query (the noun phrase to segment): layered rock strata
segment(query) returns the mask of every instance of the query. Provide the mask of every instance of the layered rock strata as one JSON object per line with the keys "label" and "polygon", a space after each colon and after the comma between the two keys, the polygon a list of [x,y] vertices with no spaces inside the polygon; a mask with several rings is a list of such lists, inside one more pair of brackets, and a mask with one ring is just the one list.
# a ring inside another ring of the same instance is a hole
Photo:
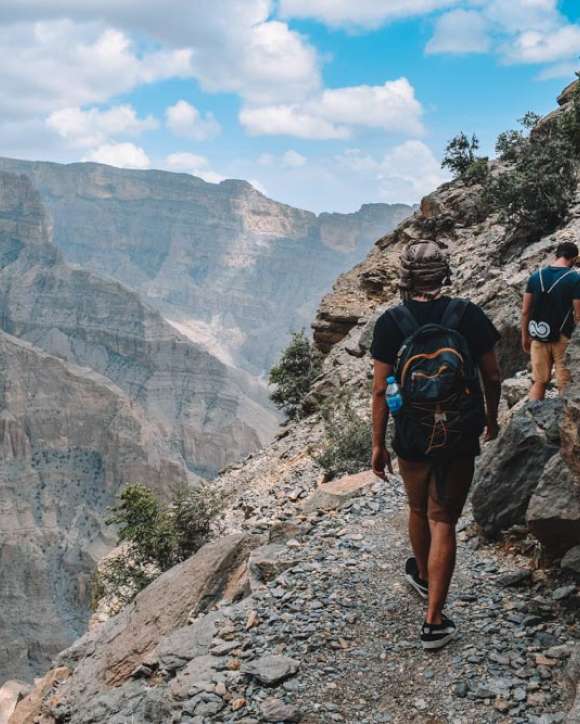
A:
{"label": "layered rock strata", "polygon": [[90,614],[91,578],[97,561],[111,547],[113,533],[104,526],[105,512],[124,483],[140,480],[162,493],[175,484],[193,479],[179,458],[171,454],[159,427],[119,389],[103,378],[50,356],[11,336],[0,331],[0,577],[3,583],[0,589],[0,681],[17,678],[27,680],[45,670],[50,660],[84,631]]}
{"label": "layered rock strata", "polygon": [[200,346],[181,335],[156,312],[144,304],[137,295],[118,283],[65,264],[60,253],[49,241],[48,222],[37,196],[26,178],[0,173],[0,247],[3,251],[0,273],[0,327],[50,353],[103,374],[114,383],[161,425],[169,444],[195,474],[211,477],[224,465],[242,457],[270,439],[278,423],[264,386],[251,379],[249,375],[225,365]]}
{"label": "layered rock strata", "polygon": [[269,369],[287,342],[290,331],[309,326],[319,300],[338,275],[363,257],[374,240],[396,225],[412,211],[408,205],[367,204],[354,214],[315,214],[272,201],[245,182],[232,180],[212,185],[190,175],[153,171],[123,170],[96,164],[63,165],[0,159],[0,170],[26,174],[38,190],[52,217],[55,244],[62,250],[67,261],[118,280],[158,307],[182,332],[203,343],[226,360],[258,372]]}

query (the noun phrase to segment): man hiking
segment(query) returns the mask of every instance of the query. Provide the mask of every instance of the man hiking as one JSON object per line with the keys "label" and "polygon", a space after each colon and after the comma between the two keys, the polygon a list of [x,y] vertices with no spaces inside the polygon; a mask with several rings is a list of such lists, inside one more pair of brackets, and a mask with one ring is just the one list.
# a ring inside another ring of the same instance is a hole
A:
{"label": "man hiking", "polygon": [[[391,459],[385,441],[389,412],[384,393],[398,388],[400,396],[396,405],[394,448],[409,501],[409,534],[414,557],[407,561],[405,575],[408,582],[429,603],[421,633],[422,646],[427,650],[440,649],[456,635],[456,626],[443,612],[456,560],[456,525],[464,507],[473,478],[475,457],[480,453],[479,436],[487,428],[486,440],[494,439],[498,433],[497,413],[501,392],[499,367],[494,349],[500,335],[483,311],[473,303],[443,296],[442,287],[451,281],[447,249],[433,241],[415,241],[402,253],[400,287],[404,303],[385,312],[376,323],[371,351],[375,363],[372,404],[373,430],[372,466],[376,475],[386,480],[385,467],[392,473]],[[479,372],[483,381],[482,393]]]}
{"label": "man hiking", "polygon": [[530,400],[543,400],[554,369],[558,390],[562,395],[571,380],[570,372],[566,365],[566,351],[576,323],[580,320],[580,275],[574,268],[578,261],[579,251],[576,243],[564,242],[557,247],[554,264],[536,271],[529,279],[524,297],[521,326],[523,350],[531,356],[533,383],[529,394]]}

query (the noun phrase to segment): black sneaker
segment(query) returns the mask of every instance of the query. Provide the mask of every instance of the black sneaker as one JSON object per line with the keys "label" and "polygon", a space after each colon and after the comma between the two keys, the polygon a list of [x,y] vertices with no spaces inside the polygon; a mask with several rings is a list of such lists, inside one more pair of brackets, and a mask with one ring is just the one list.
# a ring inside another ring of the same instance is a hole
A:
{"label": "black sneaker", "polygon": [[457,628],[453,621],[442,613],[442,624],[430,624],[424,623],[421,634],[422,647],[426,650],[437,650],[442,648],[448,644],[457,634]]}
{"label": "black sneaker", "polygon": [[428,583],[420,578],[416,560],[414,557],[408,559],[405,569],[405,577],[407,581],[419,594],[422,598],[427,599],[428,597]]}

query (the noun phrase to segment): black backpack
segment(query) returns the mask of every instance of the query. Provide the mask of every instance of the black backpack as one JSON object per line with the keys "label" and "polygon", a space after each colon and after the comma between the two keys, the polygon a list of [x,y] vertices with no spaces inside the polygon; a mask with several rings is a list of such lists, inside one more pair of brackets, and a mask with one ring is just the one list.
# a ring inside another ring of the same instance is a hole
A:
{"label": "black backpack", "polygon": [[395,373],[403,399],[403,407],[395,417],[395,427],[398,446],[414,459],[430,459],[436,462],[451,459],[463,441],[478,437],[485,429],[485,410],[478,371],[465,338],[458,330],[468,304],[465,300],[455,299],[450,301],[440,324],[419,325],[411,312],[404,304],[389,312],[405,338],[396,362]]}
{"label": "black backpack", "polygon": [[562,321],[560,309],[550,300],[550,294],[559,283],[566,277],[576,272],[572,269],[558,277],[554,283],[546,290],[542,273],[543,269],[539,269],[539,275],[541,290],[539,293],[534,294],[534,301],[532,311],[531,319],[528,326],[528,331],[532,339],[542,342],[555,342],[559,340],[570,314],[571,314],[571,308]]}

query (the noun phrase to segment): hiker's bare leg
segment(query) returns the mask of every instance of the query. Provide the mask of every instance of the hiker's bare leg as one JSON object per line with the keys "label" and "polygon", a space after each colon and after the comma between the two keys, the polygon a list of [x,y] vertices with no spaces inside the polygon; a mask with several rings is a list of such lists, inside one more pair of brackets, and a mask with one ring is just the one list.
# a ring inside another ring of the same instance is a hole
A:
{"label": "hiker's bare leg", "polygon": [[452,576],[454,571],[456,556],[456,533],[454,524],[437,521],[429,520],[431,536],[431,543],[428,561],[428,574],[429,586],[428,609],[426,620],[428,624],[438,624],[442,622],[441,613],[446,601]]}
{"label": "hiker's bare leg", "polygon": [[428,581],[428,562],[431,539],[431,534],[428,520],[425,514],[411,510],[409,516],[409,536],[412,548],[417,562],[420,578],[424,581]]}
{"label": "hiker's bare leg", "polygon": [[534,382],[530,390],[529,395],[529,400],[544,400],[546,391],[547,385],[541,382]]}

